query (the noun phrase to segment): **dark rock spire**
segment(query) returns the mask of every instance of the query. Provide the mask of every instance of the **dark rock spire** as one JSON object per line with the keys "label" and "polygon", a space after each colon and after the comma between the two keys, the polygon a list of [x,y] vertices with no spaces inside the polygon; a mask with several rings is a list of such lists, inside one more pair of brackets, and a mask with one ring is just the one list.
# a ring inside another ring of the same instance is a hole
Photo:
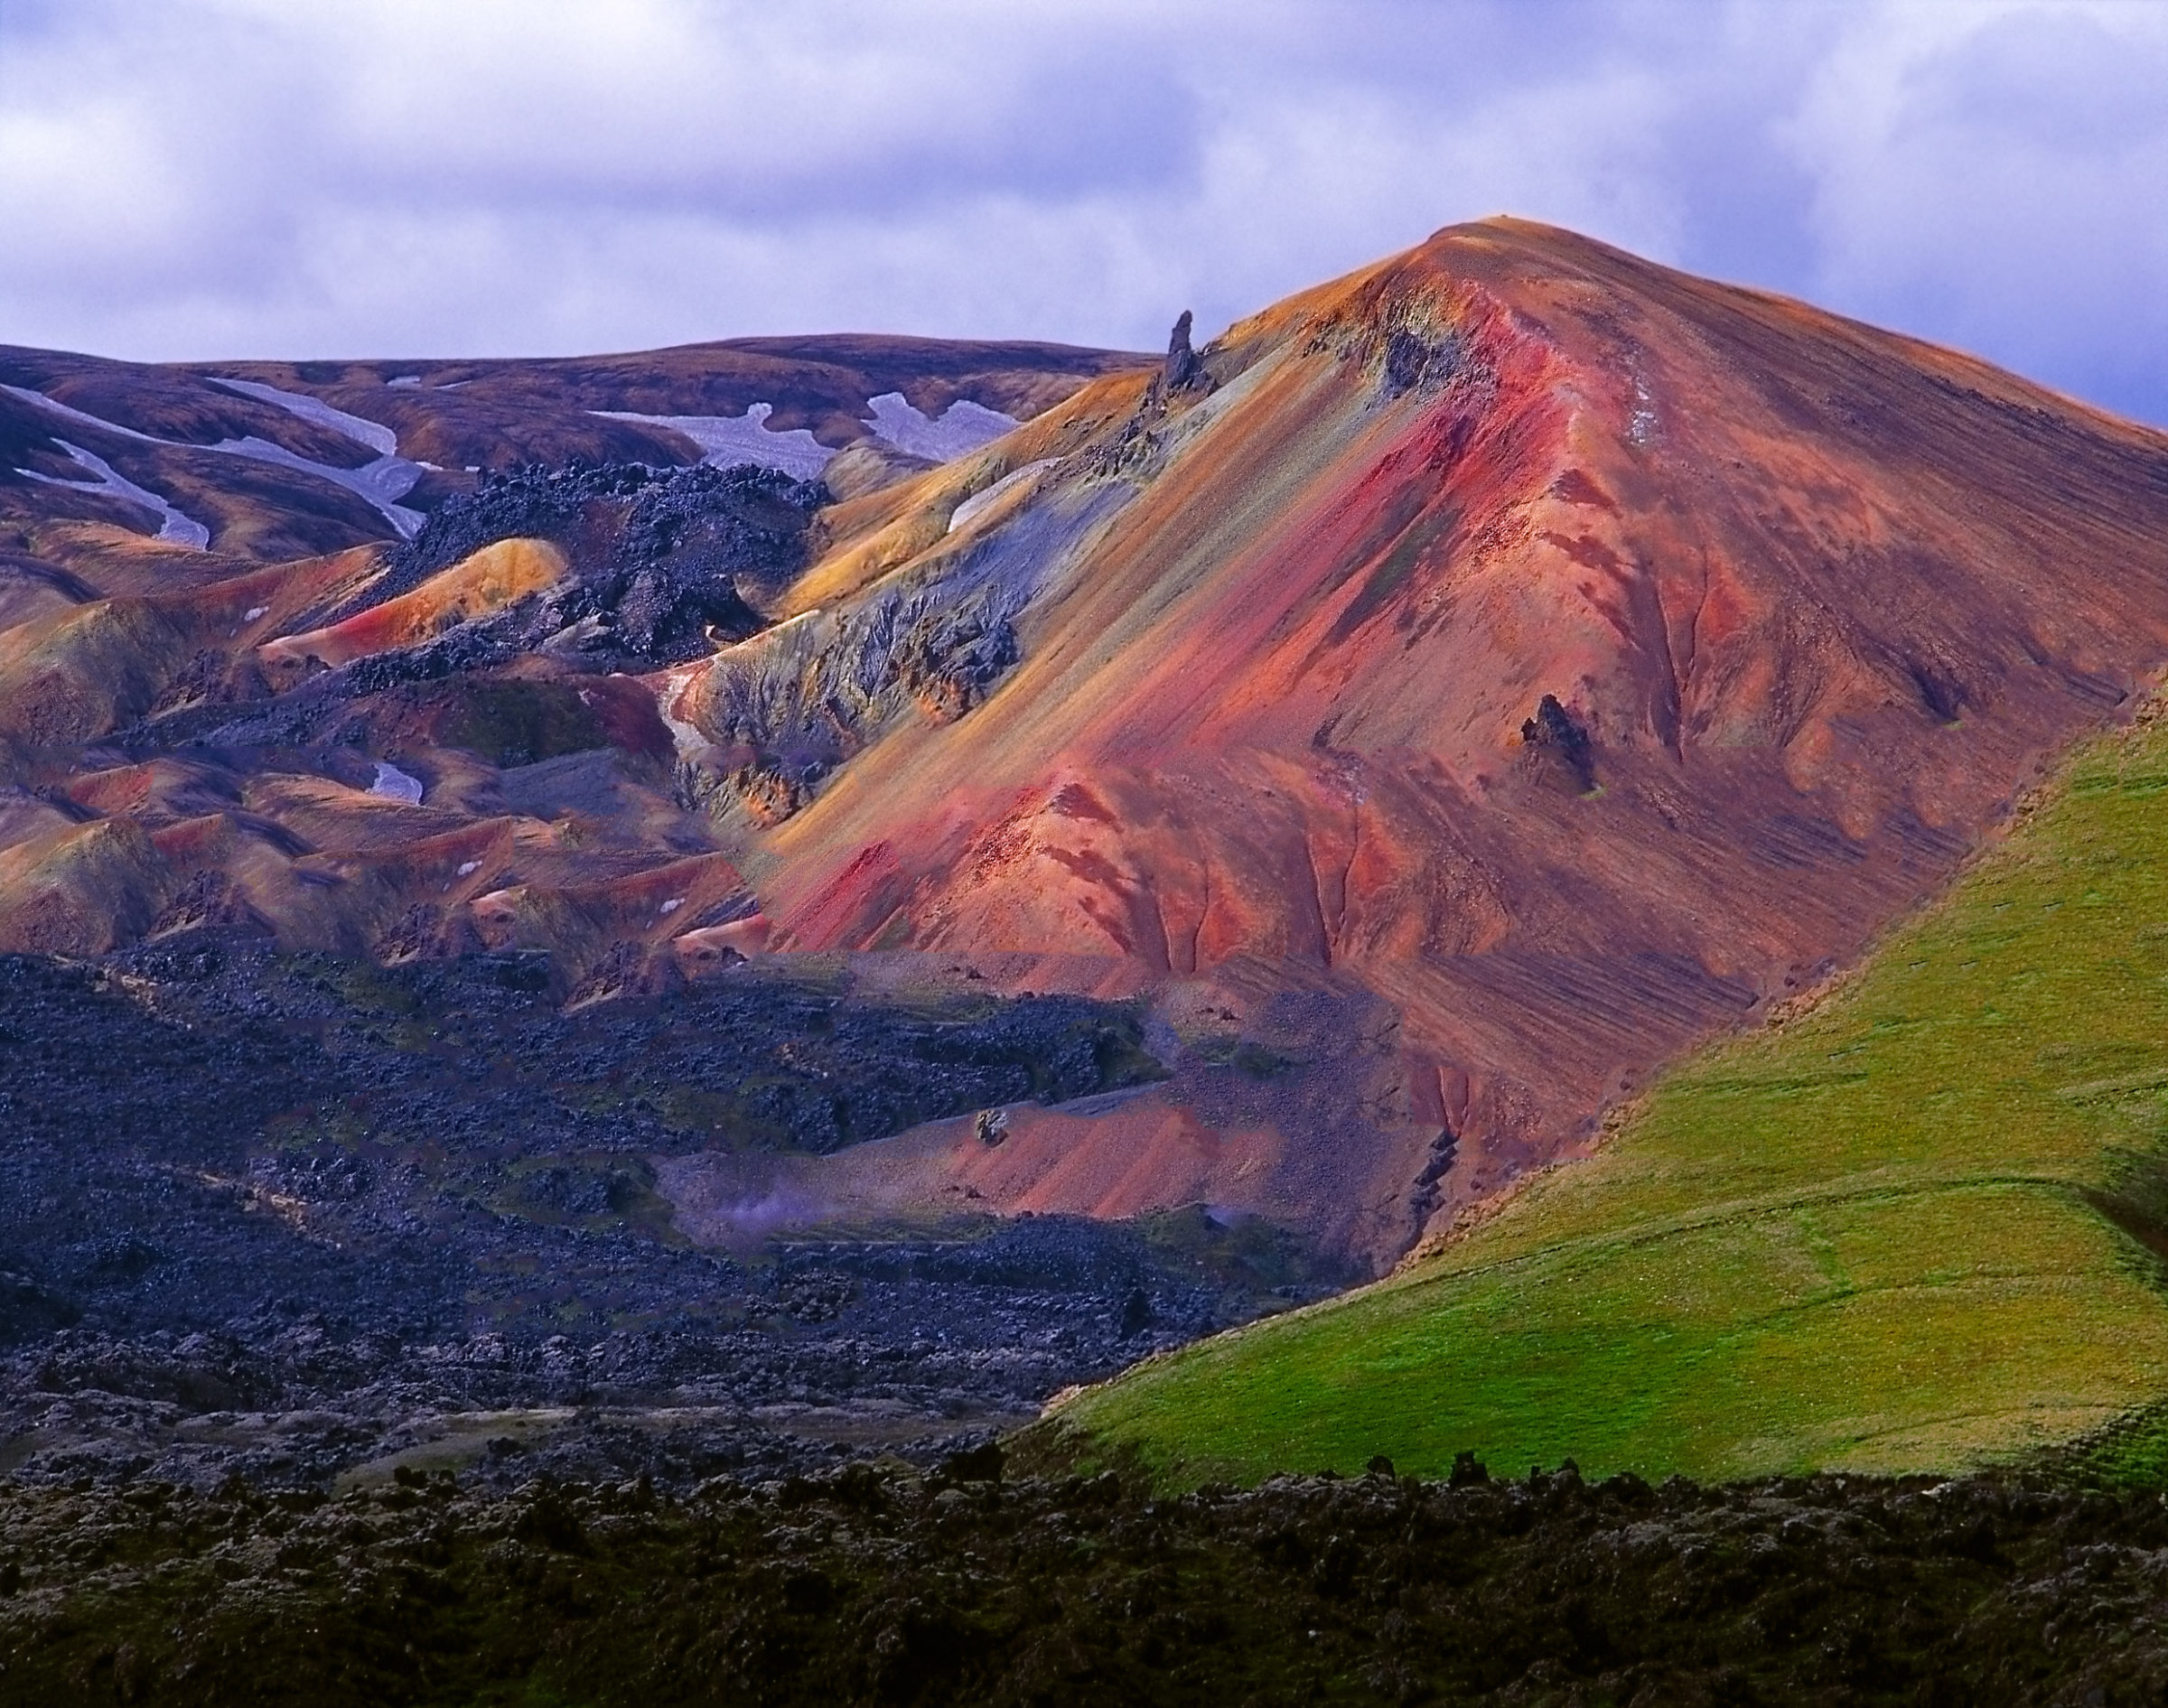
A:
{"label": "dark rock spire", "polygon": [[1191,343],[1192,313],[1185,309],[1174,323],[1163,371],[1165,388],[1171,392],[1190,386],[1202,375],[1201,364]]}

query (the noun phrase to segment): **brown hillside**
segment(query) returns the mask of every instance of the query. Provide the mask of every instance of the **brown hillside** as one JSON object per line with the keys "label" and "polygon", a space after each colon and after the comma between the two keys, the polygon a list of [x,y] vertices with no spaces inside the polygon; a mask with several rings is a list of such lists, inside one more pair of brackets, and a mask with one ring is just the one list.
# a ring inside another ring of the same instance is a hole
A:
{"label": "brown hillside", "polygon": [[[291,401],[324,405],[389,436],[393,453],[411,465],[394,501],[417,516],[473,484],[473,471],[583,460],[680,466],[699,461],[704,448],[671,426],[621,416],[740,417],[761,406],[772,433],[808,432],[827,452],[864,444],[892,459],[900,454],[879,439],[870,400],[892,392],[930,418],[960,402],[1023,420],[1042,412],[1094,377],[1141,365],[1136,355],[1031,342],[974,342],[871,335],[734,340],[621,355],[562,359],[135,364],[57,351],[0,346],[0,554],[86,574],[104,591],[117,592],[160,533],[161,515],[100,481],[63,447],[87,451],[208,531],[213,565],[273,562],[397,537],[394,518],[318,471],[361,471],[382,453],[332,420],[295,412]],[[0,599],[14,594],[28,574],[0,555]],[[287,403],[218,383],[225,379],[275,388]],[[225,447],[252,439],[274,454],[238,455]]]}

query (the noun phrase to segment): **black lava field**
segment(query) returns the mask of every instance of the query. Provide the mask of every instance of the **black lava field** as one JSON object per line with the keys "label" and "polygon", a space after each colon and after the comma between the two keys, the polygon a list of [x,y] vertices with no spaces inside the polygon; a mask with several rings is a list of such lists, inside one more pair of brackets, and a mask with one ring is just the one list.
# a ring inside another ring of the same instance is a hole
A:
{"label": "black lava field", "polygon": [[1076,998],[959,999],[930,1017],[742,966],[668,996],[556,1009],[539,957],[513,952],[387,969],[200,931],[98,962],[0,957],[0,1468],[20,1481],[165,1479],[204,1486],[238,1474],[276,1488],[322,1488],[417,1459],[507,1486],[536,1475],[645,1476],[675,1488],[724,1471],[763,1478],[885,1450],[924,1461],[1032,1417],[1048,1395],[1161,1348],[1331,1289],[1269,1228],[1221,1228],[1197,1212],[1123,1227],[1054,1217],[876,1231],[880,1237],[777,1242],[737,1255],[687,1244],[656,1187],[656,1161],[718,1143],[776,1153],[830,1151],[929,1120],[1033,1097],[1061,1101],[1156,1076],[1130,1012]]}

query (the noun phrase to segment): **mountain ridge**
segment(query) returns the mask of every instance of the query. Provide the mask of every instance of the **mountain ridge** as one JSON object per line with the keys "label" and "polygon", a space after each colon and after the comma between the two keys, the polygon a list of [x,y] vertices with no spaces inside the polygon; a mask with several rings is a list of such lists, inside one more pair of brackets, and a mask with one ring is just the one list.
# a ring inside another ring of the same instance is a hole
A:
{"label": "mountain ridge", "polygon": [[[1103,380],[1018,434],[973,486],[1053,457],[1018,499],[883,575],[937,585],[977,548],[983,577],[1002,574],[999,527],[1035,525],[1014,669],[967,719],[905,724],[856,754],[792,817],[731,840],[787,947],[1006,957],[1009,976],[1127,991],[1221,978],[1209,1007],[1269,1006],[1272,985],[1353,982],[1430,1030],[1369,1091],[1398,1107],[1352,1175],[1313,1177],[1305,1214],[1383,1191],[1414,1209],[1418,1178],[1453,1151],[1425,1223],[1593,1139],[1596,1113],[1670,1054],[1804,985],[1939,883],[2063,743],[2107,719],[2162,652],[2168,439],[2054,399],[1974,361],[1771,298],[1695,282],[1571,236],[1517,223],[1468,228],[1239,324],[1202,355],[1212,390],[1180,397],[1143,375]],[[2055,472],[2042,491],[1978,490],[1978,467]],[[696,671],[758,678],[759,637]],[[707,683],[680,689],[671,714],[699,723]],[[1397,1234],[1340,1223],[1382,1261]],[[2117,560],[2113,581],[2061,565]]]}
{"label": "mountain ridge", "polygon": [[[145,506],[113,477],[165,504],[218,552],[265,563],[399,537],[445,499],[472,490],[473,474],[535,462],[639,461],[663,467],[698,462],[721,443],[743,459],[817,473],[836,451],[859,446],[921,468],[926,459],[883,434],[939,449],[939,422],[960,402],[978,440],[1045,407],[1087,378],[1148,358],[1024,341],[977,343],[874,335],[710,341],[653,351],[577,358],[134,363],[68,352],[0,345],[0,548],[16,562],[106,561],[126,542],[82,535],[85,522],[127,527]],[[108,466],[103,474],[81,460],[86,453]]]}
{"label": "mountain ridge", "polygon": [[[561,995],[660,988],[747,953],[836,957],[884,978],[922,964],[1007,990],[1063,989],[1145,1003],[1170,1080],[1088,1113],[1024,1112],[1002,1145],[939,1126],[806,1163],[808,1203],[919,1214],[955,1203],[1122,1217],[1198,1202],[1282,1223],[1377,1271],[1528,1171],[1591,1149],[1603,1112],[1669,1061],[1814,984],[1945,882],[2061,751],[2116,719],[2168,651],[2168,436],[2079,407],[1969,359],[1522,221],[1472,225],[1293,297],[1153,368],[1125,357],[1021,425],[941,463],[902,459],[846,494],[621,463],[444,496],[431,517],[480,518],[462,541],[533,536],[565,566],[487,600],[381,578],[379,547],[89,610],[69,602],[0,634],[0,723],[23,800],[15,888],[54,898],[18,918],[79,918],[89,949],[210,909],[300,946],[404,957],[481,945],[556,950]],[[138,542],[129,599],[204,556]],[[744,1185],[721,1153],[683,1180],[688,1211]],[[369,651],[341,664],[310,641],[340,612]],[[418,799],[374,795],[379,766],[410,780]],[[140,677],[125,711],[89,690]]]}

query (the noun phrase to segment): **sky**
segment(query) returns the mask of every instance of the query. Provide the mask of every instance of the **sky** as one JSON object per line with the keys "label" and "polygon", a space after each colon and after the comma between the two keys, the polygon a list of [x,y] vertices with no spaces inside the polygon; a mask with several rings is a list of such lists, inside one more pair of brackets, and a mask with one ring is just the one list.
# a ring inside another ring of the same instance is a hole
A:
{"label": "sky", "polygon": [[1504,211],[1568,226],[1675,266],[1762,286],[1976,352],[2098,404],[2168,425],[2168,0],[0,0],[0,341],[141,359],[566,354],[763,333],[874,330],[1162,349],[1175,313],[1193,307],[1201,332],[1463,220]]}

